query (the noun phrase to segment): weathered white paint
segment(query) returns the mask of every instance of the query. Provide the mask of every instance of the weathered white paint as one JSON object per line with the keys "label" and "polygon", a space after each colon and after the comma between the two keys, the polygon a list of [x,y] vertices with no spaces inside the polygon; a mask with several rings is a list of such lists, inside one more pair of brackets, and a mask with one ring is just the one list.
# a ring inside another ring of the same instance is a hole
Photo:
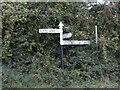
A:
{"label": "weathered white paint", "polygon": [[39,33],[61,33],[63,31],[60,29],[39,29]]}
{"label": "weathered white paint", "polygon": [[72,35],[72,33],[65,33],[67,34],[63,34],[63,39],[68,38],[70,38]]}
{"label": "weathered white paint", "polygon": [[96,40],[96,44],[98,44],[98,39],[97,28],[97,24],[95,27],[95,34]]}
{"label": "weathered white paint", "polygon": [[[65,26],[62,24],[62,22],[60,22],[58,26],[59,26],[59,29],[39,29],[39,33],[60,33],[60,45],[85,45],[85,44],[90,44],[90,41],[84,40],[84,41],[77,41],[77,40],[62,40],[66,38],[70,38],[72,36],[72,33],[63,34],[63,26]],[[97,37],[97,34],[96,34],[96,37]],[[96,30],[98,30],[96,29]],[[96,32],[97,33],[97,32]],[[97,42],[97,41],[96,42]]]}
{"label": "weathered white paint", "polygon": [[83,41],[71,40],[63,40],[63,45],[81,45],[90,44],[90,41],[85,40]]}
{"label": "weathered white paint", "polygon": [[58,25],[61,32],[60,33],[60,45],[63,45],[63,28],[64,24],[63,26],[62,22],[60,22],[59,25]]}

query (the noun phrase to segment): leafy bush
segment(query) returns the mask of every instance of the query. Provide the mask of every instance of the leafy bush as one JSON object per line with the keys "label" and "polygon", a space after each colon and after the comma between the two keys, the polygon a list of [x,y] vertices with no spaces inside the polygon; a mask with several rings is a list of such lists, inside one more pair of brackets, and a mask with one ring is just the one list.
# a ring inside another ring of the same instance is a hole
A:
{"label": "leafy bush", "polygon": [[[3,26],[2,39],[3,47],[2,54],[3,64],[11,67],[22,73],[27,74],[33,75],[32,77],[36,80],[35,83],[42,82],[39,84],[50,84],[50,87],[61,87],[68,86],[74,82],[78,83],[82,80],[94,80],[102,78],[108,78],[118,80],[117,76],[119,76],[118,69],[119,71],[119,52],[120,48],[119,41],[119,33],[120,23],[118,15],[116,7],[111,7],[103,5],[97,5],[93,7],[89,10],[86,10],[87,4],[85,3],[71,3],[67,2],[61,3],[32,3],[28,2],[24,3],[2,3],[2,7],[3,15],[2,20]],[[64,29],[64,33],[70,32],[74,33],[71,39],[76,40],[90,40],[92,45],[74,46],[64,46],[64,51],[65,69],[61,75],[59,55],[60,57],[59,34],[41,34],[37,31],[41,28],[58,28],[59,21],[62,21],[65,25]],[[98,30],[99,42],[97,46],[95,43],[94,26],[96,23],[98,26]]]}

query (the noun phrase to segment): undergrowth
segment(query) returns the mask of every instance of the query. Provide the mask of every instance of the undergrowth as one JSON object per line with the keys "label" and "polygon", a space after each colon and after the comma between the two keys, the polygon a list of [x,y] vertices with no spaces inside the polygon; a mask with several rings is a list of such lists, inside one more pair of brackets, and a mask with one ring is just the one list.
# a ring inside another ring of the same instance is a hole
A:
{"label": "undergrowth", "polygon": [[[64,74],[63,77],[61,75],[61,79],[62,80],[58,81],[60,79],[56,78],[55,80],[55,76],[53,76],[54,78],[50,83],[49,81],[47,82],[43,77],[42,79],[40,75],[42,74],[25,74],[17,71],[17,70],[9,68],[8,66],[4,66],[4,64],[2,68],[4,69],[2,71],[3,75],[2,79],[3,83],[2,86],[4,88],[118,88],[118,86],[117,82],[113,81],[115,80],[111,81],[106,79],[106,80],[103,78],[99,80],[95,80],[91,81],[87,80],[82,80],[81,78],[81,81],[74,81],[74,79],[68,79],[67,77],[66,82],[63,80]],[[51,76],[45,76],[46,78],[46,79],[48,78],[49,80]],[[67,84],[69,85],[65,85],[65,83]]]}

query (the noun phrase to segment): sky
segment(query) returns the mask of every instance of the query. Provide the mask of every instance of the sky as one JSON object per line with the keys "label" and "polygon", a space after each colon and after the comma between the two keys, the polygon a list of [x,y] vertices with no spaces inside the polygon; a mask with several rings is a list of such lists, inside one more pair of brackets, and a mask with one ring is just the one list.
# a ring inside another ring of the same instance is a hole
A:
{"label": "sky", "polygon": [[[96,2],[97,1],[98,3],[103,3],[104,2],[104,0],[83,0],[83,1],[85,1],[85,2]],[[82,0],[81,0],[82,1]]]}
{"label": "sky", "polygon": [[104,1],[102,0],[97,0],[97,2],[102,3]]}

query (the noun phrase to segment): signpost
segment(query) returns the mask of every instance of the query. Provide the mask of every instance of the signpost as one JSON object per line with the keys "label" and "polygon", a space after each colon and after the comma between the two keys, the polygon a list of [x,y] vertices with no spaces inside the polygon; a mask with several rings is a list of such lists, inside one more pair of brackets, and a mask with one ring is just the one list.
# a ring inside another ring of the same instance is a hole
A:
{"label": "signpost", "polygon": [[61,69],[63,70],[64,69],[64,65],[63,54],[63,26],[64,26],[61,21],[58,26],[59,26],[59,30],[60,28],[62,32],[60,34],[60,45],[61,57]]}
{"label": "signpost", "polygon": [[60,43],[61,57],[61,69],[64,69],[64,65],[63,54],[63,45],[83,45],[90,44],[90,41],[85,40],[81,41],[73,40],[62,40],[68,38],[69,38],[73,35],[71,33],[63,34],[63,28],[64,24],[63,26],[62,22],[60,22],[59,27],[59,29],[39,29],[39,33],[60,33]]}
{"label": "signpost", "polygon": [[39,33],[60,33],[61,31],[61,29],[39,29]]}
{"label": "signpost", "polygon": [[68,38],[70,38],[72,35],[72,33],[66,33],[68,34],[63,34],[63,39]]}
{"label": "signpost", "polygon": [[64,40],[63,43],[63,45],[81,45],[90,44],[90,41],[82,41],[72,40],[68,41],[70,40]]}

